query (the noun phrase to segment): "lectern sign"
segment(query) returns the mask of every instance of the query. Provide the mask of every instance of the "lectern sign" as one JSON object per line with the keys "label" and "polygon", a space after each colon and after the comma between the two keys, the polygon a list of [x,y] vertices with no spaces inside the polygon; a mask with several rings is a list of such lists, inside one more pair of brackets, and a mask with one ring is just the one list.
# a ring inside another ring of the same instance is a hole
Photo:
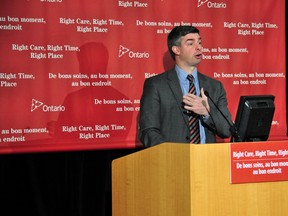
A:
{"label": "lectern sign", "polygon": [[279,181],[288,181],[288,141],[284,142],[271,141],[269,142],[241,143],[234,143],[230,145],[231,159],[231,184],[239,183]]}

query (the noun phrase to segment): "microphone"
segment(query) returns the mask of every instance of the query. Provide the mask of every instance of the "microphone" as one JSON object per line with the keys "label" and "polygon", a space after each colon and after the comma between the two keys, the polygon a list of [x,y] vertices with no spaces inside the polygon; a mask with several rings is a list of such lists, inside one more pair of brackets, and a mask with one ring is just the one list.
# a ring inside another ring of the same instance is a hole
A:
{"label": "microphone", "polygon": [[[205,90],[204,93],[211,101],[216,108],[229,125],[230,126],[230,130],[232,137],[232,142],[235,142],[240,140],[240,138],[238,134],[238,131],[236,127],[233,122],[231,123],[228,119],[223,113],[217,105],[210,96],[208,91]],[[203,105],[206,107],[206,103],[204,101]]]}

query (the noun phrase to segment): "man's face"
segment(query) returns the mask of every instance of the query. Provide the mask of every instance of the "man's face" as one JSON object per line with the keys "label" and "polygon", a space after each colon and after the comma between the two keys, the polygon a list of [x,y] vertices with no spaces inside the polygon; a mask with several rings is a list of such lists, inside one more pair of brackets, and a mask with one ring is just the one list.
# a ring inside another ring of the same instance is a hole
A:
{"label": "man's face", "polygon": [[178,60],[179,62],[180,60],[181,64],[184,64],[189,67],[198,65],[201,61],[202,57],[202,53],[203,49],[200,35],[197,33],[189,33],[181,38],[181,45],[175,48],[175,55],[179,57]]}

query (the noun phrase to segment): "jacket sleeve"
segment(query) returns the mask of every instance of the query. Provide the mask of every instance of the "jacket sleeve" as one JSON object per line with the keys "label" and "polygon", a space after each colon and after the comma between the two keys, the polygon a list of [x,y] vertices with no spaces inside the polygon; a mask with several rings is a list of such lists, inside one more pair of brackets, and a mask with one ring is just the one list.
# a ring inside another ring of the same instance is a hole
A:
{"label": "jacket sleeve", "polygon": [[140,141],[145,145],[143,146],[147,147],[162,143],[164,142],[164,140],[161,134],[160,129],[161,124],[160,117],[160,101],[159,94],[157,89],[157,85],[153,81],[153,79],[146,79],[144,85],[143,92],[140,103],[140,115],[139,128],[140,126],[139,135]]}
{"label": "jacket sleeve", "polygon": [[[226,120],[219,111],[213,103],[208,98],[208,102],[210,107],[210,116],[204,123],[208,128],[208,129],[222,138],[227,138],[231,136],[230,127],[229,123]],[[226,92],[221,82],[217,82],[219,83],[215,86],[217,87],[211,91],[210,96],[221,111],[231,124],[232,124],[231,115],[228,109],[228,104],[226,94]]]}

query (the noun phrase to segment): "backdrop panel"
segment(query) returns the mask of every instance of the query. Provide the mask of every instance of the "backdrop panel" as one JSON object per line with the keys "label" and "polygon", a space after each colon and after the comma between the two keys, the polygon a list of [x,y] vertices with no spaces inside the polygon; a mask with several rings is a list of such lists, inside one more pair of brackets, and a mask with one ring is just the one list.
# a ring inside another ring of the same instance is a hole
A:
{"label": "backdrop panel", "polygon": [[205,49],[204,58],[199,67],[199,71],[222,81],[227,91],[229,106],[234,120],[240,95],[275,94],[276,110],[273,121],[270,138],[286,136],[286,100],[285,29],[285,1],[259,0],[213,0],[182,0],[177,2],[165,0],[118,1],[112,0],[103,1],[97,0],[2,0],[0,11],[0,152],[48,151],[90,149],[133,148],[140,144],[137,138],[137,123],[143,83],[146,78],[158,74],[171,67],[173,62],[167,53],[166,38],[171,29],[178,25],[194,25],[200,29]]}

